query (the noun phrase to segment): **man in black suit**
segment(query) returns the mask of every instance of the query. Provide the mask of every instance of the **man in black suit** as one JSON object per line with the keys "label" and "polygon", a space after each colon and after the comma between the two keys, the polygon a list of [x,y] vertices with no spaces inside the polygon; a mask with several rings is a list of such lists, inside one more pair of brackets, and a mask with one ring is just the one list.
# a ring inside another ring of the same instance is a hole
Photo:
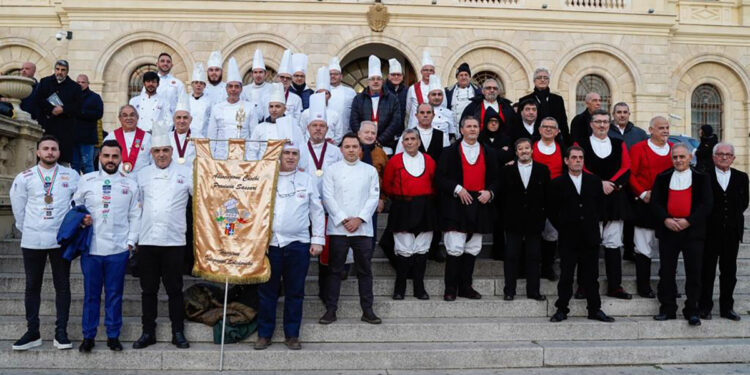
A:
{"label": "man in black suit", "polygon": [[572,119],[570,126],[570,130],[569,145],[579,142],[583,139],[588,137],[592,134],[592,130],[590,126],[590,123],[593,112],[601,108],[602,101],[600,95],[594,92],[590,92],[585,97],[585,104],[586,108]]}
{"label": "man in black suit", "polygon": [[569,133],[567,115],[563,98],[559,95],[551,93],[549,88],[550,76],[549,70],[545,68],[537,68],[534,72],[533,76],[534,88],[533,92],[519,99],[518,103],[522,103],[528,100],[534,100],[537,104],[537,116],[536,125],[539,126],[544,118],[549,117],[553,117],[557,122],[561,137],[562,144],[568,144]]}
{"label": "man in black suit", "polygon": [[504,290],[504,299],[508,301],[513,300],[516,293],[516,282],[519,271],[519,258],[524,257],[526,280],[526,292],[527,298],[542,301],[546,300],[545,296],[541,295],[539,290],[541,251],[541,233],[546,223],[545,202],[545,193],[550,177],[550,172],[544,164],[533,162],[532,157],[532,144],[529,138],[520,138],[515,144],[517,163],[503,167],[501,190],[502,207],[504,215],[506,245],[505,249],[504,270],[505,285]]}
{"label": "man in black suit", "polygon": [[578,271],[583,288],[588,291],[586,295],[587,301],[588,319],[611,322],[615,319],[607,315],[601,309],[601,300],[599,295],[598,272],[598,253],[601,240],[599,222],[602,215],[601,204],[603,198],[602,183],[599,177],[583,172],[584,151],[581,147],[573,146],[568,148],[564,160],[569,170],[550,182],[547,192],[548,217],[559,234],[559,252],[561,263],[561,275],[558,285],[558,299],[555,304],[557,311],[551,318],[550,322],[559,322],[565,320],[569,311],[568,304],[573,293],[572,286],[576,264],[580,265]]}
{"label": "man in black suit", "polygon": [[55,63],[54,74],[41,79],[38,86],[36,101],[39,112],[37,120],[43,128],[46,134],[53,135],[59,139],[60,151],[60,162],[71,163],[73,158],[74,138],[76,131],[76,118],[79,114],[82,100],[82,91],[80,86],[68,76],[69,66],[67,60],[59,60]]}
{"label": "man in black suit", "polygon": [[677,287],[675,279],[679,253],[683,253],[684,265],[686,278],[685,289],[686,299],[683,314],[691,326],[701,325],[699,314],[698,303],[701,291],[701,267],[706,228],[706,220],[713,206],[713,197],[708,176],[691,169],[689,164],[691,155],[686,144],[675,144],[671,152],[673,167],[657,176],[652,190],[651,207],[657,219],[656,236],[659,240],[660,265],[657,292],[660,305],[659,315],[654,316],[654,320],[676,319],[677,305],[676,301]]}
{"label": "man in black suit", "polygon": [[713,287],[716,275],[716,267],[718,262],[720,274],[720,316],[735,321],[740,321],[740,316],[732,310],[734,301],[732,296],[736,282],[737,259],[739,244],[742,240],[744,227],[744,212],[748,206],[748,175],[731,167],[735,158],[733,145],[722,142],[713,147],[714,170],[708,171],[713,196],[714,206],[709,216],[703,257],[702,280],[702,289],[699,303],[700,315],[702,319],[711,319]]}
{"label": "man in black suit", "polygon": [[507,130],[507,133],[511,140],[512,143],[521,138],[527,138],[533,141],[540,139],[538,116],[538,107],[536,101],[530,99],[519,103],[519,116],[515,117],[515,119]]}

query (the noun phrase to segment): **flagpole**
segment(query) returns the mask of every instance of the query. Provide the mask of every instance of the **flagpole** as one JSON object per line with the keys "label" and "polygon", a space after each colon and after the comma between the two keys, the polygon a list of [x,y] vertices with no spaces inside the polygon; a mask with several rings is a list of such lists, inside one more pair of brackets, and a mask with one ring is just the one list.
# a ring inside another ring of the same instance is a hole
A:
{"label": "flagpole", "polygon": [[219,372],[223,371],[223,364],[224,346],[225,338],[226,316],[227,307],[228,293],[228,276],[225,280],[225,288],[223,308],[222,328],[221,337],[220,361],[219,368]]}

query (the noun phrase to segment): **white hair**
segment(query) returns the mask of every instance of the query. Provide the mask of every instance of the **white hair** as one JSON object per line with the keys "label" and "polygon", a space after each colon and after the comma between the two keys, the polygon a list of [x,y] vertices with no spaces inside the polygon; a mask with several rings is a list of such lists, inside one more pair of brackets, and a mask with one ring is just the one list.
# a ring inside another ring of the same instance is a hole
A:
{"label": "white hair", "polygon": [[720,147],[729,147],[731,151],[731,152],[734,156],[735,150],[735,149],[733,145],[731,143],[727,142],[719,142],[713,147],[712,154],[715,155]]}
{"label": "white hair", "polygon": [[536,78],[537,74],[541,72],[545,72],[549,77],[551,75],[550,71],[547,68],[543,67],[538,67],[540,68],[536,68],[533,74],[533,77],[531,78]]}

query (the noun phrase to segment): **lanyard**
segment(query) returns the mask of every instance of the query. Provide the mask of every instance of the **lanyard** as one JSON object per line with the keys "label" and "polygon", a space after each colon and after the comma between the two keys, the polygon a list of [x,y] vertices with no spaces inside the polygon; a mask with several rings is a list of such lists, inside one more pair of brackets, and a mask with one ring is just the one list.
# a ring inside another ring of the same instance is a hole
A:
{"label": "lanyard", "polygon": [[[51,192],[53,188],[54,184],[56,180],[56,176],[58,171],[59,166],[56,166],[54,170],[51,178],[51,182],[49,182],[49,187],[46,186],[48,182],[45,179],[41,172],[41,170],[39,166],[37,166],[37,169],[38,175],[42,183],[45,190],[45,201],[49,200],[50,199],[46,197],[51,197]],[[46,203],[50,203],[52,202],[48,202]]]}

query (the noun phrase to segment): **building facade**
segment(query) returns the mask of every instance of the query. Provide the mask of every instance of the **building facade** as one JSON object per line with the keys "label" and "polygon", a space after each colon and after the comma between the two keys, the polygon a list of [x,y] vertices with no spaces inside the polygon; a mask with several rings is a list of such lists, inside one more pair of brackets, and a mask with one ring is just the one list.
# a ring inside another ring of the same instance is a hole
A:
{"label": "building facade", "polygon": [[[428,48],[444,85],[454,84],[455,69],[464,61],[470,64],[475,80],[498,77],[507,98],[514,101],[531,91],[533,69],[544,66],[551,71],[551,90],[565,97],[569,119],[582,109],[583,96],[589,91],[599,91],[607,105],[622,101],[630,104],[633,122],[645,128],[653,115],[669,116],[673,133],[697,137],[697,128],[705,124],[713,125],[720,137],[737,145],[737,165],[744,170],[750,165],[747,140],[750,133],[750,0],[384,0],[380,3],[351,0],[301,0],[291,1],[215,0],[211,1],[173,0],[0,0],[0,74],[13,74],[25,60],[37,63],[37,78],[51,74],[55,59],[64,58],[70,62],[72,75],[87,73],[93,90],[101,93],[105,104],[104,125],[109,130],[115,127],[117,108],[138,92],[140,75],[154,67],[159,52],[171,53],[174,63],[173,74],[188,83],[194,62],[206,61],[212,50],[222,51],[225,61],[235,56],[243,74],[250,71],[254,49],[262,48],[269,71],[275,72],[284,48],[309,55],[308,84],[314,87],[314,71],[334,56],[339,56],[347,84],[360,89],[367,75],[366,56],[376,53],[381,59],[398,58],[405,68],[407,80],[415,81],[423,49]],[[58,31],[71,32],[59,39],[55,37]]]}

